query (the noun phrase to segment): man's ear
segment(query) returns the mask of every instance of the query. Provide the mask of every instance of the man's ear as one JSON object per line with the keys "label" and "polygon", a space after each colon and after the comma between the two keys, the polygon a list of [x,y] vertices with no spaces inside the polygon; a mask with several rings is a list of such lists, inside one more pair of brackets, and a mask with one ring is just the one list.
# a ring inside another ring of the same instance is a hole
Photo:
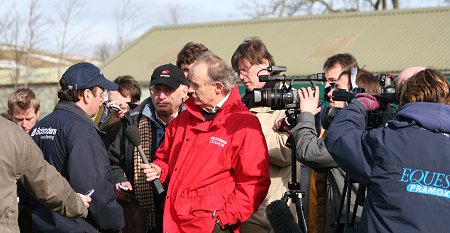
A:
{"label": "man's ear", "polygon": [[183,87],[181,88],[182,92],[182,96],[185,97],[183,96],[187,96],[189,87],[184,85],[180,87]]}
{"label": "man's ear", "polygon": [[264,65],[264,66],[260,68],[266,68],[272,65],[270,64],[269,60],[265,59],[263,59],[262,65]]}
{"label": "man's ear", "polygon": [[95,96],[94,95],[91,91],[90,89],[86,89],[83,91],[82,98],[83,103],[87,104],[90,103],[91,99]]}
{"label": "man's ear", "polygon": [[36,119],[38,119],[40,115],[40,110],[39,108],[35,114],[36,115]]}
{"label": "man's ear", "polygon": [[215,90],[216,94],[220,94],[224,89],[224,87],[222,83],[218,82],[216,82],[215,85]]}

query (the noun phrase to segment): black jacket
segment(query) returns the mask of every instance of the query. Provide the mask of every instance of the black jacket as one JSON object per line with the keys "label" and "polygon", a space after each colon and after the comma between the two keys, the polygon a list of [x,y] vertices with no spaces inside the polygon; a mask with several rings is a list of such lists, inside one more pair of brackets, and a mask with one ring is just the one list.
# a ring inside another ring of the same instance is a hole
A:
{"label": "black jacket", "polygon": [[110,168],[106,149],[99,135],[100,132],[86,113],[73,102],[59,101],[53,112],[38,122],[31,131],[31,135],[44,154],[45,159],[52,165],[67,179],[74,190],[79,193],[85,193],[92,188],[96,191],[91,195],[92,201],[89,208],[89,213],[86,219],[78,218],[74,219],[66,218],[48,210],[34,199],[30,201],[33,221],[33,228],[35,232],[98,232],[119,232],[124,225],[122,208],[116,201],[114,180]]}
{"label": "black jacket", "polygon": [[[119,131],[113,142],[110,146],[108,150],[111,167],[115,178],[116,183],[128,181],[134,186],[134,147],[125,135],[126,128],[132,125],[138,127],[139,122],[144,115],[149,118],[152,129],[152,145],[150,155],[152,161],[157,148],[161,143],[164,136],[165,126],[158,121],[155,116],[155,110],[149,97],[138,106],[126,114],[122,122],[122,126]],[[126,177],[123,176],[125,172]],[[180,109],[183,110],[184,106]]]}

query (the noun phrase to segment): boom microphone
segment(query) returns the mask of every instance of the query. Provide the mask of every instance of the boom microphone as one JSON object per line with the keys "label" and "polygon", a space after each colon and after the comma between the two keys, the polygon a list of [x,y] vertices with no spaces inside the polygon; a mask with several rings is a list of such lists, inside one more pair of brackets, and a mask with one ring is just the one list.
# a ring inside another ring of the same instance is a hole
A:
{"label": "boom microphone", "polygon": [[290,209],[287,204],[285,200],[277,200],[270,203],[265,210],[266,216],[271,226],[271,232],[276,233],[302,233],[300,227],[295,220],[294,216],[292,214]]}
{"label": "boom microphone", "polygon": [[[139,131],[137,127],[135,126],[130,126],[126,129],[125,133],[129,141],[136,147],[137,147],[139,154],[145,164],[149,164],[149,163],[140,145],[141,144],[141,140]],[[156,178],[153,182],[158,194],[160,194],[164,192],[164,188],[158,178]]]}

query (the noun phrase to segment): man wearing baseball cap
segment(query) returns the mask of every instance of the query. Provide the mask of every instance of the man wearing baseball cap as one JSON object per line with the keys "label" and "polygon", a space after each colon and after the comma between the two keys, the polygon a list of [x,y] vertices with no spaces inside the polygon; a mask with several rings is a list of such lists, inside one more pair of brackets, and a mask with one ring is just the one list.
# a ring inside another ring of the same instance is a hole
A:
{"label": "man wearing baseball cap", "polygon": [[82,62],[71,66],[62,76],[59,82],[61,88],[58,92],[59,101],[54,109],[54,111],[37,123],[29,132],[33,139],[43,152],[45,159],[59,171],[68,181],[73,189],[79,193],[86,193],[93,189],[94,191],[91,196],[92,200],[86,220],[81,218],[69,219],[46,209],[35,198],[30,201],[34,232],[120,232],[124,225],[122,208],[116,201],[114,186],[114,180],[110,168],[106,149],[99,135],[101,133],[92,121],[103,101],[102,93],[106,90],[117,90],[117,85],[104,77],[99,68],[89,63]]}
{"label": "man wearing baseball cap", "polygon": [[[147,182],[143,173],[140,168],[142,161],[137,151],[124,134],[127,128],[131,126],[135,126],[139,129],[141,141],[141,146],[149,162],[153,161],[155,152],[162,141],[166,127],[172,119],[176,117],[180,111],[184,110],[183,102],[187,97],[188,87],[182,70],[178,67],[172,64],[166,64],[158,67],[154,70],[151,76],[150,87],[150,97],[145,100],[138,106],[126,114],[124,119],[125,123],[114,141],[109,148],[111,164],[116,179],[117,191],[117,195],[121,204],[124,208],[125,216],[125,224],[124,233],[129,232],[137,233],[144,232],[162,232],[162,206],[161,204],[164,199],[164,195],[159,195],[153,191],[152,183]],[[127,218],[127,216],[135,216],[137,215],[128,213],[134,206],[139,206],[138,212],[141,217]],[[127,202],[122,199],[133,200]],[[124,198],[126,194],[129,198]]]}

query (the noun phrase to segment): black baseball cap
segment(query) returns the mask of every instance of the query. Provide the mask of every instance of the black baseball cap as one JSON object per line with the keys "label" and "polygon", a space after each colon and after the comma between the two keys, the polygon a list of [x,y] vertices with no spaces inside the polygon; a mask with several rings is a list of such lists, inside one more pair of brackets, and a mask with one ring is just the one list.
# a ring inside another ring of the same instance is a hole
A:
{"label": "black baseball cap", "polygon": [[178,67],[172,64],[166,64],[158,67],[154,70],[151,76],[150,86],[157,84],[163,84],[168,86],[174,89],[178,88],[181,84],[186,85],[187,85],[183,71]]}
{"label": "black baseball cap", "polygon": [[111,81],[105,78],[105,77],[98,67],[90,63],[84,62],[83,62],[70,66],[62,76],[60,81],[60,85],[62,90],[80,90],[94,87],[99,86],[109,91],[113,91],[118,89],[118,85]]}

